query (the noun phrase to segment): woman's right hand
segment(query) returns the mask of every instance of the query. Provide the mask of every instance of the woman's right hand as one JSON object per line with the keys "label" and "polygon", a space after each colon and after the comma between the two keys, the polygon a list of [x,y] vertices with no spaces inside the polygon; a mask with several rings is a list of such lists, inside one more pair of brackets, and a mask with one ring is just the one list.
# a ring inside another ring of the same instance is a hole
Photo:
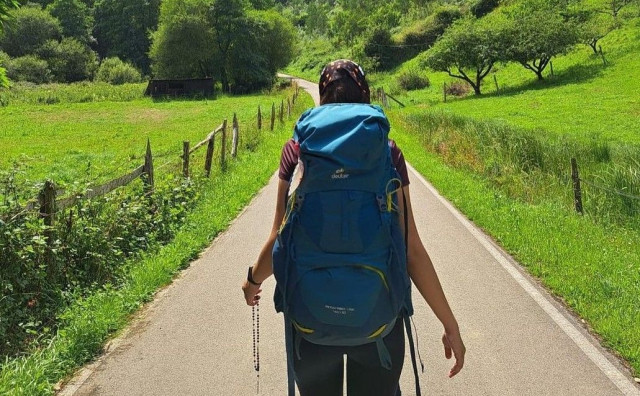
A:
{"label": "woman's right hand", "polygon": [[247,279],[244,283],[242,288],[247,305],[252,306],[257,305],[260,299],[260,293],[262,290],[260,285],[251,284]]}
{"label": "woman's right hand", "polygon": [[458,329],[453,331],[446,331],[442,337],[442,341],[444,345],[445,353],[445,357],[449,359],[454,356],[456,361],[449,373],[449,378],[451,378],[460,372],[464,365],[464,361],[466,350],[460,334]]}

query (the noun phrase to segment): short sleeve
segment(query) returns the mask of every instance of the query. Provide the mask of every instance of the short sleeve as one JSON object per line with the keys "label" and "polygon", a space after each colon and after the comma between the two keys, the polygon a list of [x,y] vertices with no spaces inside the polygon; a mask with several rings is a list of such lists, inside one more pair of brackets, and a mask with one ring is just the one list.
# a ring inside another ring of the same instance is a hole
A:
{"label": "short sleeve", "polygon": [[298,164],[299,154],[299,150],[294,140],[290,139],[283,147],[281,154],[280,166],[278,175],[280,179],[289,182],[291,182],[295,169]]}

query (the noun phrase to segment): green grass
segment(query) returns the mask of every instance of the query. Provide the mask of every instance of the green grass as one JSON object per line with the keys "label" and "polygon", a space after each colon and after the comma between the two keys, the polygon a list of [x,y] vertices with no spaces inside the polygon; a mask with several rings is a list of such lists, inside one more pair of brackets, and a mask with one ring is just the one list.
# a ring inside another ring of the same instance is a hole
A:
{"label": "green grass", "polygon": [[608,62],[607,67],[587,46],[579,45],[569,55],[553,58],[554,75],[541,82],[533,74],[517,64],[499,65],[495,75],[501,90],[497,94],[491,73],[484,81],[482,97],[470,96],[458,99],[449,97],[449,103],[443,103],[442,84],[459,81],[443,73],[427,72],[432,85],[428,89],[404,92],[397,89],[395,79],[403,70],[419,67],[420,57],[415,58],[393,72],[373,74],[372,85],[383,86],[392,92],[403,103],[425,109],[436,109],[481,120],[500,120],[555,137],[569,135],[586,141],[593,140],[623,143],[640,144],[640,55],[640,18],[634,18],[627,21],[622,29],[615,31],[601,41]]}
{"label": "green grass", "polygon": [[13,83],[9,90],[0,90],[0,107],[27,104],[83,103],[90,102],[119,101],[129,101],[142,98],[146,87],[147,83],[139,83],[135,84],[131,83],[120,85],[113,85],[103,82],[94,82],[84,81],[70,84],[61,84],[57,83],[38,85],[26,82],[21,82]]}
{"label": "green grass", "polygon": [[[78,181],[100,182],[125,173],[142,164],[147,140],[150,140],[157,166],[167,161],[175,160],[182,154],[182,141],[190,141],[192,145],[202,140],[226,118],[230,122],[237,111],[241,130],[255,124],[260,95],[240,97],[222,97],[215,100],[181,100],[156,102],[148,98],[137,99],[129,102],[116,102],[66,103],[51,105],[14,105],[0,109],[0,145],[3,149],[3,155],[0,159],[0,170],[11,168],[13,163],[18,162],[24,169],[25,177],[32,181],[43,181],[46,177],[63,184]],[[262,105],[263,111],[272,103],[265,101]],[[272,99],[279,102],[282,97]]]}
{"label": "green grass", "polygon": [[534,204],[513,198],[481,176],[468,169],[459,169],[443,164],[441,157],[426,151],[423,134],[405,127],[402,113],[394,112],[392,116],[393,135],[406,157],[419,172],[427,177],[437,189],[477,225],[491,235],[535,276],[540,278],[549,289],[589,323],[595,332],[602,336],[605,345],[612,348],[628,361],[635,372],[640,373],[640,312],[638,305],[640,286],[640,232],[614,226],[605,226],[593,222],[591,218],[577,216],[552,197]]}
{"label": "green grass", "polygon": [[[241,150],[236,161],[232,161],[225,172],[216,172],[201,192],[201,198],[193,212],[189,214],[184,226],[177,234],[173,242],[154,253],[149,254],[132,264],[123,286],[117,289],[108,287],[83,299],[77,301],[61,315],[62,325],[47,347],[39,349],[24,357],[6,362],[0,372],[0,394],[15,395],[44,395],[53,393],[53,385],[71,373],[76,368],[100,353],[103,344],[113,333],[125,326],[130,315],[151,298],[157,289],[171,282],[176,272],[188,265],[213,238],[227,227],[230,222],[277,170],[280,149],[291,133],[292,119],[274,132],[263,131],[264,138],[256,151]],[[269,106],[271,97],[257,97],[241,98],[233,108],[237,110],[242,106],[257,107],[258,103]],[[311,99],[304,94],[296,106],[296,114],[306,107],[312,106]],[[196,102],[181,105],[199,105],[212,112],[214,106]],[[161,105],[176,106],[176,101]],[[230,98],[226,106],[233,106]]]}

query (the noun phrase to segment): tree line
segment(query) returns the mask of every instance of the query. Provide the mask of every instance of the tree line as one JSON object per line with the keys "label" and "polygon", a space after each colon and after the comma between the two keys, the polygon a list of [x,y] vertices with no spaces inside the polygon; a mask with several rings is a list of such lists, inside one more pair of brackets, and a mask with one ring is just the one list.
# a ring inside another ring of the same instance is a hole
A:
{"label": "tree line", "polygon": [[166,78],[212,77],[219,82],[224,90],[246,91],[270,85],[277,70],[287,64],[294,53],[295,31],[291,23],[274,10],[276,3],[263,0],[46,0],[28,1],[0,0],[0,15],[4,28],[0,33],[0,66],[4,66],[10,79],[31,81],[35,83],[58,82],[70,82],[95,79],[116,83],[140,81],[142,75]]}

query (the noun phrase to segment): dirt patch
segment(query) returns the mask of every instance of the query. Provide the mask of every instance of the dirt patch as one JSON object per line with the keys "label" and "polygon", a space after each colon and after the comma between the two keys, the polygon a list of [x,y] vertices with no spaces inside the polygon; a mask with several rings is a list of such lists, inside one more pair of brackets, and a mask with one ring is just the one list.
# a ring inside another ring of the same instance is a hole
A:
{"label": "dirt patch", "polygon": [[126,121],[135,123],[140,122],[161,122],[167,120],[167,112],[157,109],[137,109],[126,115]]}

